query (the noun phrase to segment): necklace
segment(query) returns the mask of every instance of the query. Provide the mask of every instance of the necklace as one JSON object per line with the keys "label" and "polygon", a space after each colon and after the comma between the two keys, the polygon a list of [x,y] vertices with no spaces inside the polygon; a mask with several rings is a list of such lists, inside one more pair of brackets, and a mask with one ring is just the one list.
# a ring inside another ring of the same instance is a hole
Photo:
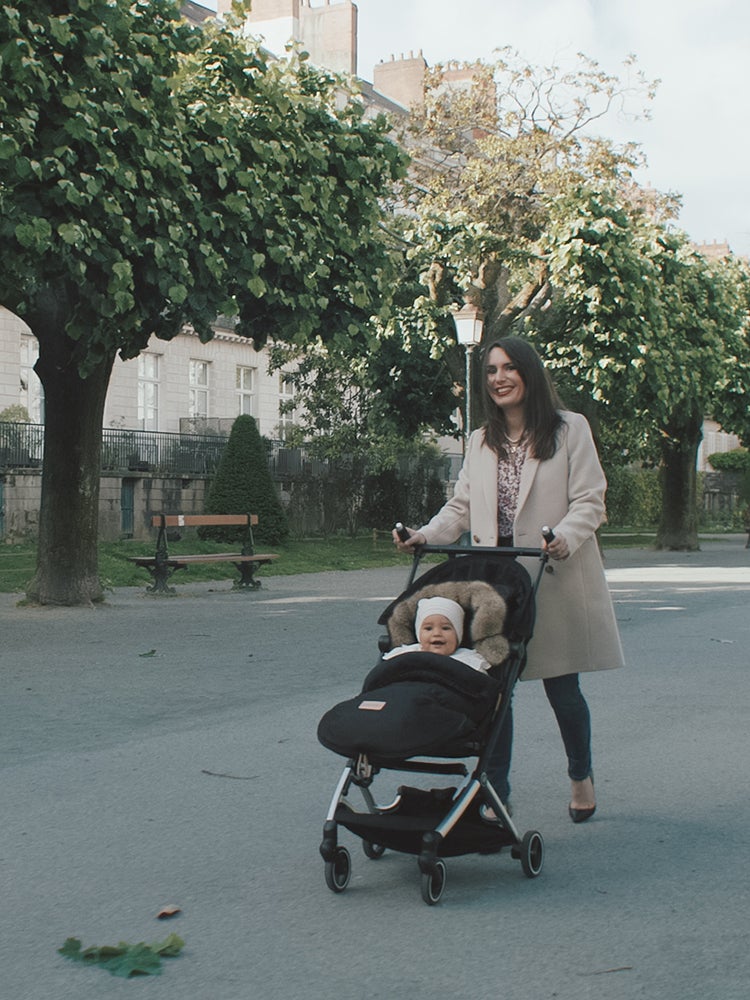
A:
{"label": "necklace", "polygon": [[505,434],[506,442],[510,449],[511,453],[515,454],[525,437],[525,429],[516,439],[512,439],[507,433]]}

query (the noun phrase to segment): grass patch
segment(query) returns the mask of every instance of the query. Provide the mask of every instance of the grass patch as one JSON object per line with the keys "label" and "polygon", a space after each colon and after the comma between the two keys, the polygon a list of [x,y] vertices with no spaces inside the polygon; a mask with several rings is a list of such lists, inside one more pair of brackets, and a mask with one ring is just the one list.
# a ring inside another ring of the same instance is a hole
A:
{"label": "grass patch", "polygon": [[[382,536],[374,543],[371,535],[352,538],[347,536],[290,541],[280,546],[257,546],[257,552],[276,552],[281,557],[271,566],[263,567],[259,572],[259,578],[331,571],[345,571],[393,566],[402,567],[406,576],[411,559],[396,551],[387,536]],[[106,588],[129,586],[144,587],[151,581],[147,571],[131,564],[127,557],[139,555],[154,555],[154,542],[126,540],[99,544],[99,573]],[[0,593],[23,593],[34,574],[36,562],[36,544],[28,543],[0,546]],[[600,532],[604,549],[631,548],[653,548],[656,533],[636,528],[608,528]],[[172,577],[175,583],[201,582],[235,578],[237,574],[231,563],[203,566],[193,565]],[[187,537],[169,544],[170,555],[239,550],[238,545],[203,541],[191,532]],[[701,535],[701,544],[711,541]]]}
{"label": "grass patch", "polygon": [[[282,576],[329,571],[343,571],[393,566],[402,566],[406,575],[410,562],[407,556],[398,553],[387,538],[378,539],[375,545],[370,535],[355,538],[341,537],[292,541],[279,546],[256,545],[257,552],[277,552],[280,557],[272,566],[262,567],[258,577]],[[99,572],[103,583],[107,588],[148,585],[150,578],[147,571],[130,563],[127,557],[154,554],[154,543],[127,540],[99,544]],[[36,562],[36,546],[33,542],[24,544],[0,546],[0,593],[23,592],[34,573]],[[179,571],[172,579],[176,583],[232,579],[238,575],[232,563],[203,565],[192,565],[186,570]],[[239,545],[200,540],[194,535],[169,544],[170,555],[239,551]]]}

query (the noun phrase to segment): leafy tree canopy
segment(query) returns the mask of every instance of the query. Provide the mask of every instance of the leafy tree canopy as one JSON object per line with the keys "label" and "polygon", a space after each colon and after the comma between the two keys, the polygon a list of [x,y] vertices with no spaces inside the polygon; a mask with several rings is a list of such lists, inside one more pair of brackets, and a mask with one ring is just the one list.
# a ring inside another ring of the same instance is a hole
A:
{"label": "leafy tree canopy", "polygon": [[630,211],[615,194],[580,190],[554,203],[546,246],[550,280],[558,291],[554,320],[539,325],[531,318],[528,328],[542,332],[536,340],[553,367],[566,370],[594,399],[607,404],[606,422],[638,453],[656,438],[661,441],[682,414],[701,421],[705,414],[716,416],[728,430],[746,427],[750,387],[750,344],[748,340],[748,269],[735,259],[711,261],[696,251],[683,233],[669,230],[643,212]]}
{"label": "leafy tree canopy", "polygon": [[295,347],[279,344],[273,346],[270,353],[270,370],[285,370],[285,377],[294,388],[294,399],[284,405],[286,412],[294,412],[296,424],[290,440],[305,446],[320,457],[335,459],[356,454],[367,456],[370,467],[374,468],[411,444],[427,430],[447,434],[455,432],[451,419],[456,406],[456,386],[444,361],[432,357],[422,341],[417,340],[408,347],[394,334],[386,334],[369,351],[352,356],[350,351],[338,351],[319,342],[302,353]]}
{"label": "leafy tree canopy", "polygon": [[271,63],[254,43],[240,40],[233,23],[194,28],[181,19],[175,0],[92,0],[74,5],[22,0],[0,11],[0,301],[28,320],[38,338],[44,336],[42,317],[52,308],[63,312],[65,334],[75,345],[74,360],[84,374],[118,349],[123,357],[134,357],[153,335],[169,340],[188,322],[206,340],[218,313],[238,319],[237,331],[262,343],[269,334],[303,342],[315,332],[327,339],[361,334],[369,318],[382,307],[388,260],[374,233],[380,197],[403,171],[403,156],[387,137],[384,121],[365,121],[361,102],[346,98],[339,79],[311,68],[302,57]]}

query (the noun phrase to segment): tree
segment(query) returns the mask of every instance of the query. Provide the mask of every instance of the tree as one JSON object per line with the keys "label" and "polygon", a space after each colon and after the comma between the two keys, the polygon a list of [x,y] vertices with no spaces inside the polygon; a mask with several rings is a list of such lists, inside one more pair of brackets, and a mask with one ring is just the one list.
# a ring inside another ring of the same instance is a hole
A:
{"label": "tree", "polygon": [[[528,66],[515,52],[505,48],[494,63],[461,66],[462,85],[452,86],[455,68],[438,66],[428,76],[424,107],[414,115],[403,139],[413,153],[413,166],[404,196],[411,211],[391,223],[402,239],[408,274],[421,280],[421,293],[413,298],[410,318],[406,312],[398,319],[414,336],[428,340],[436,352],[444,352],[456,380],[461,382],[463,355],[452,347],[456,340],[447,311],[466,300],[480,307],[484,316],[484,343],[501,336],[522,318],[548,308],[553,293],[540,240],[548,226],[551,200],[585,181],[615,183],[640,197],[631,175],[643,159],[632,143],[620,148],[591,134],[592,124],[615,108],[650,100],[656,87],[639,73],[632,58],[627,61],[624,81],[603,72],[596,62],[581,55],[573,69]],[[674,197],[652,196],[652,210],[668,215],[677,209]],[[477,379],[479,352],[475,352],[472,379]],[[481,392],[472,394],[478,410]]]}
{"label": "tree", "polygon": [[[415,465],[425,458],[424,432],[428,427],[448,434],[454,430],[450,420],[457,401],[448,368],[430,357],[425,345],[418,341],[409,352],[395,335],[383,335],[367,353],[341,350],[318,343],[302,352],[290,345],[273,345],[270,352],[269,370],[285,370],[285,378],[294,386],[294,399],[284,406],[295,412],[296,426],[286,433],[287,445],[304,446],[309,453],[328,463],[327,496],[329,516],[325,518],[326,526],[332,529],[340,525],[330,524],[342,507],[346,510],[346,527],[352,536],[360,526],[362,510],[373,511],[368,495],[373,485],[370,477],[379,475],[386,469],[394,470],[408,454]],[[392,497],[390,520],[398,516],[399,501]]]}
{"label": "tree", "polygon": [[537,328],[535,339],[553,366],[567,371],[604,407],[609,431],[635,459],[656,448],[661,458],[663,505],[656,543],[660,548],[697,549],[697,456],[705,414],[715,415],[729,431],[746,426],[750,388],[750,343],[748,339],[748,273],[735,261],[710,261],[696,252],[684,234],[667,229],[644,213],[630,210],[613,193],[579,190],[575,196],[559,200],[553,211],[547,246],[550,280],[558,291],[557,324],[552,320]]}
{"label": "tree", "polygon": [[39,341],[37,372],[44,387],[46,420],[37,570],[28,595],[44,603],[83,604],[101,598],[97,558],[99,463],[104,400],[115,355],[134,358],[153,336],[170,340],[188,323],[207,341],[217,314],[237,318],[237,332],[262,345],[268,335],[304,344],[314,334],[332,340],[364,337],[368,322],[387,298],[389,260],[377,233],[379,199],[403,170],[403,156],[388,138],[384,121],[365,121],[361,103],[347,98],[338,79],[313,70],[301,57],[271,64],[256,44],[242,40],[231,22],[197,29],[182,21],[175,0],[94,0],[70,6],[54,0],[18,0],[0,10],[0,302],[24,318]]}
{"label": "tree", "polygon": [[[288,525],[268,465],[268,456],[254,419],[248,415],[241,415],[233,423],[231,433],[207,497],[205,507],[207,513],[224,514],[258,514],[259,521],[254,533],[255,540],[276,546],[287,539]],[[243,535],[230,528],[204,528],[202,534],[228,541],[241,540]]]}

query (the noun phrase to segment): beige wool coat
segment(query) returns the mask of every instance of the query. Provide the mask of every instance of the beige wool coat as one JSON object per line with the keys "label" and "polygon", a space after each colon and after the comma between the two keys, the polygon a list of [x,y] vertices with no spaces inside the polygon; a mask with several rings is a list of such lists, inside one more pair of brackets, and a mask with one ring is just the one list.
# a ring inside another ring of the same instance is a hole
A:
{"label": "beige wool coat", "polygon": [[[528,662],[521,679],[538,679],[579,672],[609,669],[622,666],[624,661],[617,624],[595,533],[604,519],[606,482],[587,420],[581,415],[563,410],[556,451],[551,459],[540,461],[528,455],[523,466],[514,525],[514,545],[522,547],[541,547],[541,526],[547,525],[566,538],[571,552],[566,560],[550,561],[537,591],[537,612],[533,638],[528,643]],[[496,546],[498,539],[498,456],[485,444],[483,428],[471,434],[453,497],[421,530],[429,544],[454,544],[467,529],[475,546]],[[536,560],[521,559],[534,576]]]}

